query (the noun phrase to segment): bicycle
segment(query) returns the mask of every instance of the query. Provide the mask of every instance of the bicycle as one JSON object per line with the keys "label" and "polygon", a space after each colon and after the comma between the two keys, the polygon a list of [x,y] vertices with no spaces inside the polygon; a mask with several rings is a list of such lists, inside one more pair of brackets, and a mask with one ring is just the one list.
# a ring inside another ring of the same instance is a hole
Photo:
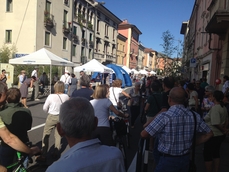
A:
{"label": "bicycle", "polygon": [[[28,165],[28,163],[33,163],[33,162],[32,158],[28,155],[22,154],[22,153],[17,151],[16,153],[17,157],[17,161],[11,164],[6,167],[8,172],[45,172],[48,167],[48,165],[42,164],[36,164],[29,167],[27,167]],[[32,146],[31,145],[30,141],[29,143],[27,143],[28,146]]]}
{"label": "bicycle", "polygon": [[[124,135],[125,137],[127,133],[126,125],[124,120],[118,117],[114,117],[116,118],[111,119],[111,127],[113,134],[113,139],[115,143],[115,146],[120,149],[120,150],[122,153],[124,159],[124,163],[126,170],[127,168],[127,163],[126,150],[124,142]],[[125,128],[124,126],[125,124]]]}

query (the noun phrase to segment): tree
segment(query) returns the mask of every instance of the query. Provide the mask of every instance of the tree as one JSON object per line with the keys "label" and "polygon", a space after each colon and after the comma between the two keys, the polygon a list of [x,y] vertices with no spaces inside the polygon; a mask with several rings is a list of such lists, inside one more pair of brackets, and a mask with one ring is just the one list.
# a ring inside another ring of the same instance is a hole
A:
{"label": "tree", "polygon": [[[167,75],[171,75],[175,77],[180,76],[181,67],[180,64],[180,58],[182,57],[183,51],[183,44],[181,40],[175,40],[173,35],[168,30],[164,32],[163,32],[162,36],[163,42],[164,43],[160,45],[163,47],[164,51],[163,50],[164,55],[163,56],[165,65],[164,66],[164,74]],[[174,41],[178,41],[178,42],[177,46],[174,45]],[[177,54],[176,57],[172,57],[175,53]]]}
{"label": "tree", "polygon": [[3,63],[8,63],[10,58],[13,58],[17,50],[15,46],[16,45],[12,45],[10,48],[8,45],[4,44],[0,50],[0,62]]}

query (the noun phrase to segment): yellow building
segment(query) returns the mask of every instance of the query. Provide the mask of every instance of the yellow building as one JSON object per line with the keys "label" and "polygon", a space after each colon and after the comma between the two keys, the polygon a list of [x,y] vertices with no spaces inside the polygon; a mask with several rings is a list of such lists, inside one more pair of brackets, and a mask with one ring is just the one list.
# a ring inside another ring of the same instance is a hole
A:
{"label": "yellow building", "polygon": [[123,62],[124,57],[126,56],[125,51],[126,46],[125,48],[127,38],[124,36],[120,34],[118,34],[117,39],[117,64],[120,65],[124,65]]}

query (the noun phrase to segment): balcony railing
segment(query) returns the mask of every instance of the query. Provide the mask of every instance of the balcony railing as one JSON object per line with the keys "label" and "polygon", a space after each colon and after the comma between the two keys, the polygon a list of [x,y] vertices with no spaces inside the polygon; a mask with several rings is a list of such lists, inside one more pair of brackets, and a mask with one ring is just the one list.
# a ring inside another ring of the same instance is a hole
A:
{"label": "balcony railing", "polygon": [[73,34],[72,38],[73,42],[78,43],[79,41],[79,37],[77,35]]}
{"label": "balcony railing", "polygon": [[72,23],[68,22],[64,22],[63,25],[63,29],[62,27],[63,31],[64,34],[69,34],[70,32],[70,24]]}
{"label": "balcony railing", "polygon": [[103,60],[104,59],[104,55],[102,54],[101,54],[94,52],[94,58],[98,60]]}
{"label": "balcony railing", "polygon": [[84,46],[88,45],[87,44],[87,40],[84,38],[81,39],[81,44]]}
{"label": "balcony railing", "polygon": [[53,28],[54,25],[53,20],[54,16],[49,13],[51,12],[47,11],[44,11],[44,23],[45,27],[48,27]]}
{"label": "balcony railing", "polygon": [[83,55],[81,57],[81,63],[84,64],[87,62],[87,57]]}
{"label": "balcony railing", "polygon": [[94,47],[94,41],[89,41],[89,47],[92,48]]}

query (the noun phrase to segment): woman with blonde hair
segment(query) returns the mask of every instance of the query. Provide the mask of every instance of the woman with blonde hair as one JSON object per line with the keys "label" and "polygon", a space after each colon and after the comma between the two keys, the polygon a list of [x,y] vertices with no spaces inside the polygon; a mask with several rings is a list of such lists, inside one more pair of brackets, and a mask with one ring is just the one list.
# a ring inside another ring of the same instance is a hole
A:
{"label": "woman with blonde hair", "polygon": [[[117,79],[113,81],[112,86],[111,88],[110,86],[109,93],[110,91],[109,98],[110,100],[116,109],[117,109],[117,102],[119,102],[120,93],[121,94],[122,94],[127,97],[130,98],[132,97],[121,88],[122,84],[122,80],[118,79]],[[111,116],[117,116],[112,112],[111,112]]]}
{"label": "woman with blonde hair", "polygon": [[112,133],[110,128],[109,115],[109,109],[117,115],[123,117],[128,117],[128,114],[124,114],[116,109],[113,105],[111,101],[107,98],[108,90],[106,85],[98,85],[95,89],[93,96],[94,99],[90,101],[94,109],[95,113],[95,115],[98,119],[98,124],[96,129],[93,134],[93,138],[99,138],[102,144],[110,146],[114,145],[112,137]]}
{"label": "woman with blonde hair", "polygon": [[53,154],[53,155],[58,157],[60,148],[61,148],[61,138],[57,131],[56,126],[56,125],[59,121],[59,113],[61,104],[69,99],[69,96],[66,94],[64,94],[65,90],[65,86],[63,82],[61,81],[57,81],[54,86],[54,94],[50,94],[47,98],[44,105],[43,106],[43,110],[46,112],[48,112],[48,114],[44,128],[42,142],[42,155],[36,158],[38,159],[35,160],[40,161],[46,161],[46,155],[48,151],[49,145],[49,137],[53,129],[55,129],[54,138],[55,136],[55,150]]}

